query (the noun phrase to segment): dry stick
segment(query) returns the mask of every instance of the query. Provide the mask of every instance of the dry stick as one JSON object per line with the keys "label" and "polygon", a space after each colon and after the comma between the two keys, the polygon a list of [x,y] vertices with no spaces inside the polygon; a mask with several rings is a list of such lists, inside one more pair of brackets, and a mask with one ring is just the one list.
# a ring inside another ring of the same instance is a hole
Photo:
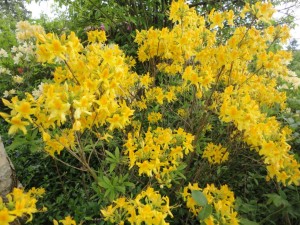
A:
{"label": "dry stick", "polygon": [[80,83],[73,72],[70,66],[66,60],[64,60],[64,61],[72,75],[78,85],[80,85]]}
{"label": "dry stick", "polygon": [[[204,121],[207,120],[208,115],[207,113],[201,118],[200,123],[201,121],[201,127],[200,125],[196,133],[196,135],[194,141],[194,146],[197,139],[198,139],[201,132],[204,127],[205,124]],[[188,163],[186,169],[185,169],[186,171],[190,168],[192,160],[195,158],[195,152],[191,152],[193,153],[189,154],[189,158],[187,160]],[[209,97],[206,101],[205,109],[207,109],[210,102],[213,94],[215,91],[217,87],[217,84],[216,84]],[[218,83],[223,71],[224,71],[225,66],[223,65],[218,74],[216,79],[216,83]],[[196,174],[199,174],[200,166],[198,170],[197,168]],[[182,186],[184,181],[183,180],[179,186],[180,187]],[[195,180],[196,176],[195,178],[192,180]]]}
{"label": "dry stick", "polygon": [[[219,80],[225,68],[225,66],[223,65],[218,74],[216,80],[216,84],[209,97],[205,102],[205,106],[204,111],[207,111],[208,107],[210,104],[213,94],[216,90],[217,89]],[[201,132],[205,125],[205,123],[202,123],[199,127],[196,133],[195,140],[197,140],[198,139]],[[206,113],[203,118],[202,120],[201,118],[201,123],[202,121],[207,119],[208,114]]]}
{"label": "dry stick", "polygon": [[238,45],[236,46],[241,47],[241,45],[246,36],[250,29],[253,25],[256,19],[253,19],[251,22],[251,23],[244,34],[242,38],[238,44]]}
{"label": "dry stick", "polygon": [[55,161],[54,159],[55,166],[59,179],[62,186],[62,188],[65,195],[66,193],[65,186],[61,175],[58,168],[57,163],[56,159]]}
{"label": "dry stick", "polygon": [[67,166],[75,169],[81,171],[86,172],[87,170],[86,169],[82,169],[71,165],[70,164],[65,162],[54,156],[53,158],[58,161]]}
{"label": "dry stick", "polygon": [[[88,157],[87,163],[89,164],[91,159],[92,154],[96,151],[95,147],[93,145],[93,148],[91,152]],[[99,139],[98,139],[95,144],[96,145],[99,141]]]}
{"label": "dry stick", "polygon": [[172,112],[179,117],[180,117],[180,118],[184,123],[188,125],[189,129],[190,128],[192,127],[190,123],[186,120],[185,121],[184,117],[181,116],[177,113],[169,106],[168,109]]}
{"label": "dry stick", "polygon": [[[245,81],[240,84],[240,86],[241,86],[248,81],[262,69],[264,68],[263,64],[262,66],[255,71],[254,71],[252,75],[249,76]],[[273,44],[274,44],[276,40],[278,40],[279,37],[275,37],[271,44],[270,45],[267,49],[268,52],[269,50]],[[248,29],[243,38],[244,38],[249,29]]]}
{"label": "dry stick", "polygon": [[75,136],[79,147],[79,152],[81,156],[82,162],[83,165],[86,169],[91,175],[96,182],[98,179],[96,172],[91,168],[86,160],[86,159],[85,155],[84,150],[81,145],[81,141],[78,135],[78,132],[75,132]]}
{"label": "dry stick", "polygon": [[239,87],[240,87],[248,81],[262,69],[265,67],[263,66],[262,66],[254,72],[253,73],[253,74],[249,76],[246,80],[239,85]]}
{"label": "dry stick", "polygon": [[[205,106],[204,111],[207,111],[211,101],[213,94],[216,90],[217,89],[219,80],[225,68],[225,66],[223,65],[218,74],[216,80],[216,84],[209,97],[205,102]],[[197,130],[196,133],[195,137],[194,142],[196,142],[198,139],[202,131],[206,124],[205,122],[209,116],[208,113],[205,113],[203,117],[201,118],[200,123],[201,124]],[[189,157],[188,162],[189,162],[187,168],[189,168],[192,161],[195,157],[196,152],[192,152]],[[200,166],[195,173],[198,176],[194,176],[194,178],[193,180],[195,181],[200,173]]]}

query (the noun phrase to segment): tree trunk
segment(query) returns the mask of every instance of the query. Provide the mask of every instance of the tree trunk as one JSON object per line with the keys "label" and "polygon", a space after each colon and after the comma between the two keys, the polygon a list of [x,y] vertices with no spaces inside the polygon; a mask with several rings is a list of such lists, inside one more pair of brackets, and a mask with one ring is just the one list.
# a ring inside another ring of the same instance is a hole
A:
{"label": "tree trunk", "polygon": [[4,198],[8,193],[12,191],[14,187],[18,187],[19,185],[18,186],[19,183],[16,177],[16,175],[14,167],[11,161],[6,153],[3,143],[0,135],[0,196]]}
{"label": "tree trunk", "polygon": [[[14,167],[10,159],[6,153],[3,143],[0,135],[0,195],[5,203],[7,200],[6,195],[12,191],[14,187],[21,188],[22,184],[18,181]],[[10,225],[20,225],[25,224],[26,219],[28,219],[27,215],[24,216],[20,218],[16,218],[12,223],[11,221]]]}

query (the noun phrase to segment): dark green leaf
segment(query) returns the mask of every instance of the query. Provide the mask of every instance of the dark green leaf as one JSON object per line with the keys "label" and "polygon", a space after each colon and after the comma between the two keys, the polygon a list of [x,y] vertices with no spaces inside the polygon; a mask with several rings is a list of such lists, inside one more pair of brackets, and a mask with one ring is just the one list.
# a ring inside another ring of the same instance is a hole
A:
{"label": "dark green leaf", "polygon": [[198,205],[202,206],[206,206],[207,204],[207,200],[205,196],[201,191],[197,190],[193,190],[192,193],[192,197],[196,202]]}
{"label": "dark green leaf", "polygon": [[200,220],[204,220],[209,217],[212,213],[212,206],[210,204],[206,204],[200,212],[199,211],[198,217]]}
{"label": "dark green leaf", "polygon": [[259,224],[253,221],[251,221],[247,219],[241,218],[239,222],[240,222],[241,225],[259,225]]}

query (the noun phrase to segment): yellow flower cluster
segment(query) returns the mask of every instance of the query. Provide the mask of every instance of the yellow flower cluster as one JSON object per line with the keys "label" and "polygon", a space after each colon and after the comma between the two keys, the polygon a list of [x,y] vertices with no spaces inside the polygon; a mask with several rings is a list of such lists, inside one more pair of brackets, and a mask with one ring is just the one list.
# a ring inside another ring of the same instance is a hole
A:
{"label": "yellow flower cluster", "polygon": [[[181,92],[182,88],[181,87],[173,86],[169,85],[169,86],[163,88],[158,86],[150,87],[148,85],[150,81],[151,77],[148,81],[143,80],[143,82],[141,79],[144,79],[147,75],[141,77],[140,82],[140,83],[145,89],[145,93],[141,98],[141,100],[137,99],[134,100],[132,104],[134,106],[138,109],[140,110],[147,109],[147,105],[148,105],[154,102],[155,103],[159,103],[157,104],[162,105],[166,102],[170,103],[176,100],[177,100],[176,94]],[[142,82],[146,83],[147,81],[147,85],[143,84]]]}
{"label": "yellow flower cluster", "polygon": [[202,157],[207,158],[209,162],[209,163],[214,164],[220,164],[228,160],[229,153],[228,152],[226,148],[223,148],[221,144],[217,145],[216,145],[212,143],[208,143],[204,150]]}
{"label": "yellow flower cluster", "polygon": [[171,186],[171,173],[176,170],[184,156],[193,151],[193,147],[192,143],[194,139],[194,136],[186,132],[181,128],[174,131],[170,129],[164,129],[159,127],[154,130],[148,130],[144,138],[139,136],[138,132],[133,133],[129,133],[127,141],[124,145],[126,148],[126,153],[129,158],[130,169],[135,165],[139,167],[139,175],[145,174],[149,177],[155,176],[158,182],[162,184],[166,184],[167,186]]}
{"label": "yellow flower cluster", "polygon": [[[282,129],[280,123],[273,117],[269,117],[265,109],[279,104],[282,110],[285,106],[285,92],[278,92],[276,78],[288,75],[287,64],[291,58],[291,53],[282,50],[270,51],[270,43],[278,42],[283,43],[289,38],[289,31],[286,25],[276,26],[268,25],[272,18],[274,10],[271,4],[258,2],[253,6],[246,5],[241,15],[234,15],[232,11],[218,12],[214,10],[208,15],[208,21],[202,16],[197,15],[193,9],[189,8],[182,0],[173,3],[170,10],[170,19],[175,23],[172,29],[163,28],[163,30],[151,29],[138,32],[135,41],[139,44],[138,57],[141,62],[155,58],[160,59],[157,68],[171,78],[179,75],[182,81],[177,83],[182,92],[195,92],[195,96],[203,101],[212,111],[218,115],[221,121],[234,124],[238,130],[244,133],[243,140],[251,147],[257,149],[262,156],[267,167],[270,177],[277,177],[278,181],[289,184],[293,183],[299,184],[300,178],[299,165],[289,152],[290,148],[286,141],[288,134],[287,129]],[[244,18],[247,14],[257,22],[265,22],[265,29],[258,29],[254,26],[249,27],[241,26],[231,30],[226,40],[220,39],[216,34],[222,32],[222,28],[225,24],[232,25],[234,20]],[[158,102],[162,104],[164,90],[156,88],[156,98],[160,98]],[[174,86],[175,94],[180,93],[178,88]],[[207,29],[208,25],[213,29]],[[270,145],[274,147],[265,147]]]}
{"label": "yellow flower cluster", "polygon": [[193,183],[195,184],[190,184],[184,188],[182,195],[190,211],[196,216],[205,208],[199,205],[193,197],[191,191],[202,191],[206,199],[208,205],[214,206],[212,211],[210,215],[205,218],[203,222],[207,225],[223,224],[226,225],[238,225],[237,212],[234,211],[234,200],[235,202],[234,194],[228,187],[227,185],[222,185],[219,190],[214,184],[209,185],[208,183],[207,187],[202,190],[197,183]]}
{"label": "yellow flower cluster", "polygon": [[250,12],[254,15],[255,15],[257,19],[266,23],[270,23],[272,18],[272,16],[275,12],[276,11],[273,6],[270,2],[256,2],[254,5],[250,6],[247,2],[241,14],[243,19],[245,17],[245,13]]}
{"label": "yellow flower cluster", "polygon": [[143,224],[148,225],[155,225],[159,224],[164,225],[170,224],[165,221],[167,216],[173,216],[170,210],[169,202],[169,198],[166,196],[161,196],[157,190],[156,192],[153,188],[149,187],[146,190],[137,195],[135,199],[128,199],[128,200],[123,197],[115,200],[113,205],[109,205],[106,209],[101,210],[101,212],[105,218],[105,220],[114,223],[123,224],[127,221],[133,225],[139,225]]}
{"label": "yellow flower cluster", "polygon": [[16,25],[16,37],[19,42],[22,42],[29,39],[34,38],[37,33],[40,34],[45,34],[44,28],[42,26],[38,25],[33,25],[31,24],[27,21],[19,21]]}
{"label": "yellow flower cluster", "polygon": [[58,221],[54,219],[53,221],[53,225],[59,225],[59,223],[61,223],[64,225],[76,225],[76,221],[71,218],[73,217],[69,216],[66,216],[63,220],[59,220],[59,222]]}
{"label": "yellow flower cluster", "polygon": [[[289,184],[293,183],[299,186],[300,178],[300,166],[294,158],[289,152],[290,146],[287,142],[287,140],[291,131],[287,128],[282,128],[277,120],[273,117],[269,117],[263,112],[259,106],[258,101],[255,101],[255,97],[250,96],[256,94],[250,85],[245,85],[237,90],[232,86],[227,87],[222,95],[223,99],[223,103],[220,109],[220,117],[223,122],[233,122],[239,131],[243,131],[243,140],[259,153],[259,154],[263,156],[264,162],[267,166],[268,173],[268,177],[272,178],[276,177],[278,181],[284,184]],[[275,100],[280,102],[280,93],[276,93],[273,89],[272,93],[278,98]],[[267,103],[271,104],[271,96]],[[258,95],[259,100],[261,100]]]}
{"label": "yellow flower cluster", "polygon": [[99,30],[96,30],[88,32],[88,41],[91,43],[98,42],[96,41],[101,42],[105,42],[106,40],[106,36],[104,31],[100,30],[99,32]]}
{"label": "yellow flower cluster", "polygon": [[187,113],[185,109],[180,108],[180,109],[177,110],[177,114],[181,117],[183,118],[187,116]]}
{"label": "yellow flower cluster", "polygon": [[[29,216],[28,220],[26,221],[28,222],[32,220],[32,214],[40,211],[36,208],[37,198],[42,196],[44,194],[45,190],[42,188],[39,189],[33,188],[26,193],[21,189],[17,188],[14,188],[14,190],[6,196],[7,202],[4,202],[2,198],[0,196],[0,224],[3,225],[8,225],[12,222],[18,217],[20,218],[24,216]],[[41,211],[45,211],[46,209],[45,208]]]}
{"label": "yellow flower cluster", "polygon": [[[156,67],[161,71],[173,76],[178,73],[182,74],[183,84],[182,88],[192,85],[197,88],[197,97],[201,98],[204,91],[211,91],[210,88],[220,79],[224,82],[231,83],[239,79],[240,83],[247,80],[249,76],[245,76],[242,72],[248,71],[248,66],[251,61],[258,57],[257,69],[263,67],[266,71],[283,75],[287,73],[286,62],[291,58],[290,54],[284,51],[279,51],[275,53],[268,51],[269,43],[275,40],[286,41],[289,33],[286,26],[278,27],[271,26],[262,31],[255,28],[237,27],[226,42],[226,43],[219,45],[219,41],[216,36],[216,31],[212,31],[206,28],[205,18],[196,14],[194,9],[189,9],[183,0],[181,0],[172,4],[170,11],[170,19],[177,22],[171,30],[164,28],[161,30],[151,28],[147,31],[143,30],[137,33],[135,41],[139,44],[138,56],[140,61],[145,61],[158,56],[161,60]],[[225,20],[229,26],[233,24],[234,15],[232,11],[229,11],[221,13],[212,11],[209,16],[210,26],[222,28]],[[272,10],[269,3],[261,3],[256,6],[255,10],[265,17],[270,16]],[[156,92],[159,97],[163,91]],[[252,10],[245,10],[245,12],[253,13]]]}
{"label": "yellow flower cluster", "polygon": [[[106,38],[102,31],[98,32],[92,31],[89,34],[89,44],[84,48],[73,32],[69,36],[63,35],[59,38],[53,34],[37,34],[37,38],[39,42],[37,49],[37,57],[40,62],[56,63],[56,68],[54,72],[54,82],[47,83],[43,84],[43,88],[36,99],[28,92],[26,99],[20,100],[16,97],[12,99],[12,102],[3,99],[4,104],[12,109],[11,114],[1,114],[11,126],[9,133],[13,134],[19,130],[26,134],[26,126],[31,124],[37,127],[43,135],[44,140],[46,145],[45,149],[53,156],[55,152],[59,153],[63,148],[72,149],[75,145],[75,132],[82,132],[86,129],[90,129],[101,126],[111,131],[115,129],[123,129],[129,122],[134,111],[127,104],[134,92],[135,84],[137,80],[137,74],[130,72],[131,65],[133,65],[131,58],[126,58],[120,49],[115,45],[105,45],[103,42]],[[55,128],[61,128],[59,131]]]}
{"label": "yellow flower cluster", "polygon": [[210,13],[208,18],[211,23],[210,28],[215,28],[216,26],[222,28],[224,27],[224,22],[227,21],[227,24],[231,26],[235,25],[234,24],[233,22],[234,18],[234,12],[232,10],[225,12],[216,12],[214,8]]}
{"label": "yellow flower cluster", "polygon": [[156,123],[162,119],[162,114],[160,113],[152,112],[148,114],[148,121],[151,123]]}

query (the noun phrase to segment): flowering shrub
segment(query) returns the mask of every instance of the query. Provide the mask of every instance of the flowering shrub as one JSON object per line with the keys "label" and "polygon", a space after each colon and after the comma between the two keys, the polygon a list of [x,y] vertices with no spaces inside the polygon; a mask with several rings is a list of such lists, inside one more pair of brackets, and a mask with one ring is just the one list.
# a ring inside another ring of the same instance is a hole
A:
{"label": "flowering shrub", "polygon": [[45,78],[45,77],[40,78],[41,74],[37,75],[34,66],[37,70],[36,57],[35,53],[36,49],[36,40],[35,33],[39,33],[41,34],[45,33],[44,29],[39,25],[32,25],[27,21],[19,21],[16,26],[16,35],[17,45],[12,47],[8,53],[5,49],[0,49],[0,72],[1,78],[0,89],[1,95],[5,98],[11,98],[17,95],[22,95],[23,90],[28,90],[28,83],[34,83]]}
{"label": "flowering shrub", "polygon": [[[32,93],[26,93],[23,100],[16,96],[9,100],[3,98],[3,102],[12,112],[0,114],[10,125],[9,134],[14,134],[20,131],[26,134],[28,129],[36,129],[40,132],[44,145],[44,151],[58,161],[62,150],[67,152],[79,162],[71,167],[89,173],[94,180],[94,188],[100,197],[102,218],[113,223],[123,224],[127,221],[131,224],[167,224],[172,221],[176,221],[176,214],[171,212],[184,200],[188,208],[201,223],[208,224],[239,224],[238,214],[234,210],[234,194],[225,183],[218,188],[213,184],[208,185],[202,184],[205,188],[198,187],[202,166],[208,161],[212,167],[219,163],[225,164],[239,152],[239,148],[256,152],[262,165],[266,168],[266,181],[273,180],[284,186],[289,185],[299,185],[300,179],[299,165],[287,143],[292,131],[280,123],[270,110],[277,108],[279,112],[285,109],[286,94],[277,89],[277,79],[288,74],[287,66],[292,54],[282,50],[270,51],[270,46],[275,43],[284,43],[288,38],[288,29],[285,25],[275,27],[271,25],[271,18],[274,11],[270,3],[257,3],[252,6],[247,4],[240,15],[234,15],[233,11],[220,12],[213,9],[207,17],[199,15],[182,0],[172,2],[169,19],[174,23],[173,28],[153,29],[138,31],[135,40],[138,45],[138,60],[150,69],[145,74],[139,75],[134,71],[135,61],[123,53],[117,45],[106,43],[106,36],[103,30],[89,31],[87,43],[82,43],[73,32],[59,36],[52,33],[35,32],[37,62],[54,65],[53,80],[44,83]],[[236,26],[235,21],[243,19],[246,15],[252,19],[250,27]],[[127,194],[126,188],[133,185],[127,179],[136,184],[137,189]],[[59,221],[64,224],[76,224],[71,217]],[[106,207],[103,198],[114,198],[113,204]],[[118,147],[113,154],[110,146],[116,143]],[[102,163],[109,166],[103,170],[98,169]],[[189,185],[182,190],[183,184],[194,183]],[[171,196],[174,200],[170,206]]]}

